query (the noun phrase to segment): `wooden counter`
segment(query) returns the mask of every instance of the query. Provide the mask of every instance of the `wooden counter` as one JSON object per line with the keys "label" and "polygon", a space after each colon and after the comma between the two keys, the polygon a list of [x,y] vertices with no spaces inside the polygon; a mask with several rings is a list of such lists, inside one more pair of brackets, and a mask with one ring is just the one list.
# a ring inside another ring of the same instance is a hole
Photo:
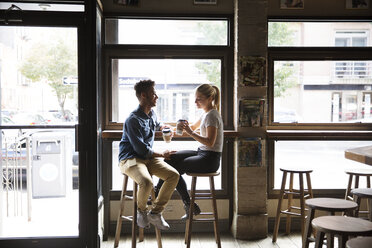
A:
{"label": "wooden counter", "polygon": [[352,160],[372,166],[372,146],[364,146],[366,147],[361,147],[349,149],[345,151],[345,158]]}

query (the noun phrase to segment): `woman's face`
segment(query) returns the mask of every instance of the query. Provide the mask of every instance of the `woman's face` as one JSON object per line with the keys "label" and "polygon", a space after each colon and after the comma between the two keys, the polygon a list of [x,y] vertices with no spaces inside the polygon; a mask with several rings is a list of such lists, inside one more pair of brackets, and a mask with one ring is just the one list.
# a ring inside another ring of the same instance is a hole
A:
{"label": "woman's face", "polygon": [[197,107],[197,108],[206,110],[212,107],[212,102],[211,97],[208,98],[202,94],[198,92],[196,92],[195,95],[195,103]]}

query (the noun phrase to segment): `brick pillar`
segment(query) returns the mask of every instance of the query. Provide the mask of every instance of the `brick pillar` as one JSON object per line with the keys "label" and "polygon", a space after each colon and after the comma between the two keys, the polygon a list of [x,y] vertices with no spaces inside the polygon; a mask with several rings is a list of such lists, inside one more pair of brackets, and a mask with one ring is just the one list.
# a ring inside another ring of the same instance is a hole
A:
{"label": "brick pillar", "polygon": [[[235,238],[242,239],[258,239],[267,237],[268,222],[267,213],[267,183],[266,154],[263,154],[262,165],[258,167],[240,166],[236,159],[234,171],[234,212],[231,230]],[[242,56],[264,57],[266,60],[267,50],[267,14],[268,0],[235,0],[234,15],[235,13],[235,43],[236,47],[235,54],[235,85],[237,85],[236,98],[237,107],[242,98],[256,98],[265,99],[265,105],[267,105],[267,89],[266,76],[263,85],[259,86],[242,86],[239,81],[240,65],[239,61]],[[241,137],[265,139],[265,127],[266,121],[259,127],[242,127],[238,125],[238,130]],[[239,149],[237,141],[235,157],[237,158]],[[239,109],[238,112],[238,121],[239,119]],[[266,113],[264,118],[266,120]]]}

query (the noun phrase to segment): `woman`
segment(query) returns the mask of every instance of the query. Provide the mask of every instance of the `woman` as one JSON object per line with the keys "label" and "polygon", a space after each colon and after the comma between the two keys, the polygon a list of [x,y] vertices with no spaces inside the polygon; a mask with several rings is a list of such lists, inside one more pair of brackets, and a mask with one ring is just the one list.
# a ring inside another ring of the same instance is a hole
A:
{"label": "woman", "polygon": [[[204,113],[199,120],[191,125],[189,125],[187,121],[181,124],[184,131],[195,140],[201,143],[197,151],[185,150],[177,152],[171,155],[170,160],[164,160],[169,164],[175,168],[179,173],[181,175],[187,172],[200,173],[208,173],[217,171],[220,165],[220,161],[223,144],[223,122],[219,111],[220,93],[218,88],[209,84],[202,84],[196,89],[195,98],[196,107],[204,110]],[[177,187],[176,188],[182,199],[186,213],[181,219],[187,219],[190,206],[190,197],[187,190],[187,186],[182,176],[180,176]],[[194,213],[195,215],[199,214],[201,211],[198,205],[195,202]],[[155,189],[159,190],[163,182],[161,179]],[[200,135],[194,131],[200,128]]]}

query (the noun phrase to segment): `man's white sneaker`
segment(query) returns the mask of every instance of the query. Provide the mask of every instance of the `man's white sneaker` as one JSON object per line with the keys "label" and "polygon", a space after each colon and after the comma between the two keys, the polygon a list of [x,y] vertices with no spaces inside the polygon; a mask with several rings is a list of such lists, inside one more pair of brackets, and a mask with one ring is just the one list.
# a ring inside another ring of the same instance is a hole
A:
{"label": "man's white sneaker", "polygon": [[148,219],[148,215],[147,211],[142,211],[138,209],[137,212],[137,225],[142,228],[149,228],[150,226],[149,220]]}
{"label": "man's white sneaker", "polygon": [[161,213],[159,213],[155,214],[150,212],[148,215],[148,221],[156,227],[161,230],[166,230],[170,229],[170,228],[169,224],[165,221]]}

